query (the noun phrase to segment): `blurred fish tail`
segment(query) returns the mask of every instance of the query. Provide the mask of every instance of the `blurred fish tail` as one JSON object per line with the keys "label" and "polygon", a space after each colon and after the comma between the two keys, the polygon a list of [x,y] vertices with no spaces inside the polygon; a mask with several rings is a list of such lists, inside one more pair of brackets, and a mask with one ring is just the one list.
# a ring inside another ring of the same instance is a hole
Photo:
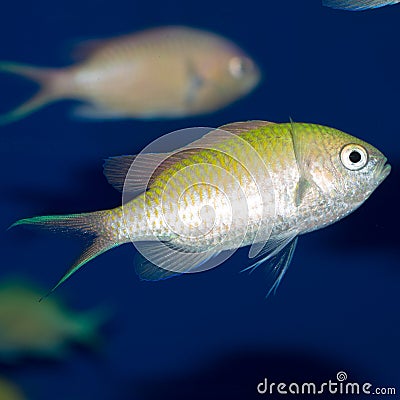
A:
{"label": "blurred fish tail", "polygon": [[85,345],[89,345],[92,350],[97,351],[101,350],[103,342],[102,337],[100,333],[101,328],[111,320],[113,313],[111,309],[107,307],[103,307],[88,311],[82,313],[79,317],[77,321],[78,323],[76,329],[75,335],[77,342]]}
{"label": "blurred fish tail", "polygon": [[81,255],[59,281],[51,290],[50,293],[54,290],[85,264],[89,261],[108,250],[121,244],[118,235],[114,230],[109,222],[112,215],[112,210],[106,210],[97,212],[78,214],[48,216],[44,216],[22,219],[11,225],[10,228],[21,225],[32,225],[36,227],[53,231],[59,231],[67,233],[78,233],[79,235],[89,237],[89,244]]}
{"label": "blurred fish tail", "polygon": [[21,119],[36,111],[46,105],[62,98],[66,95],[69,81],[68,76],[63,70],[36,67],[27,65],[9,62],[0,62],[0,72],[15,74],[35,82],[40,86],[39,91],[30,99],[14,109],[5,114],[0,115],[0,125],[11,123]]}

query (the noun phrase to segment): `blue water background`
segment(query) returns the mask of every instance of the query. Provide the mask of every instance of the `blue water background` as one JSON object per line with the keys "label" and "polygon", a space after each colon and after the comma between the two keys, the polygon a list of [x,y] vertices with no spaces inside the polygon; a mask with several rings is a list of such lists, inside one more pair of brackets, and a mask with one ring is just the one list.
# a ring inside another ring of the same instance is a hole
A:
{"label": "blue water background", "polygon": [[[276,382],[333,380],[340,369],[348,373],[348,381],[371,382],[375,386],[396,386],[400,392],[399,233],[400,134],[398,121],[400,101],[400,5],[362,13],[341,12],[322,7],[319,1],[164,1],[143,2],[120,0],[25,1],[4,3],[0,17],[0,58],[52,67],[69,64],[69,50],[78,39],[113,35],[165,24],[182,24],[211,30],[235,40],[259,62],[265,79],[253,94],[216,114],[182,120],[160,121],[81,122],[67,117],[73,102],[57,103],[20,122],[0,128],[1,213],[0,217],[1,275],[22,274],[50,288],[81,251],[81,241],[58,235],[20,229],[6,232],[6,227],[19,218],[36,215],[88,211],[115,207],[121,203],[120,194],[108,185],[102,174],[102,159],[121,154],[134,154],[160,135],[189,126],[219,126],[227,122],[254,119],[318,123],[339,128],[373,144],[386,154],[393,167],[392,174],[358,211],[336,225],[300,238],[292,264],[276,295],[265,300],[266,280],[262,272],[252,275],[239,273],[247,257],[244,251],[214,270],[157,283],[140,282],[134,271],[134,248],[130,244],[108,252],[87,265],[58,291],[77,311],[102,305],[113,307],[116,315],[104,331],[104,343],[99,354],[74,349],[64,362],[30,362],[18,367],[0,367],[0,372],[19,383],[30,399],[84,400],[260,398],[255,387],[265,376]],[[35,87],[24,81],[5,75],[1,77],[0,107],[4,111],[28,96]]]}

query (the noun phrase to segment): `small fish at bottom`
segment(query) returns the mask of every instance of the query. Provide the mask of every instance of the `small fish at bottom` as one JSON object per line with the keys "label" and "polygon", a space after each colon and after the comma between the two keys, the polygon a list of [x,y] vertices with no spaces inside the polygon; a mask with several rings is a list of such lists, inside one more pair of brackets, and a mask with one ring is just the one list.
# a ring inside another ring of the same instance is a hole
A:
{"label": "small fish at bottom", "polygon": [[0,287],[0,361],[8,363],[13,363],[27,357],[44,358],[62,358],[67,353],[69,341],[95,348],[99,343],[98,329],[106,320],[106,315],[102,310],[98,310],[80,313],[76,313],[66,308],[59,299],[55,298],[48,299],[43,302],[38,302],[45,292],[33,284],[20,278],[2,280]]}
{"label": "small fish at bottom", "polygon": [[23,394],[20,388],[10,381],[4,377],[0,377],[0,400],[26,400],[26,398]]}

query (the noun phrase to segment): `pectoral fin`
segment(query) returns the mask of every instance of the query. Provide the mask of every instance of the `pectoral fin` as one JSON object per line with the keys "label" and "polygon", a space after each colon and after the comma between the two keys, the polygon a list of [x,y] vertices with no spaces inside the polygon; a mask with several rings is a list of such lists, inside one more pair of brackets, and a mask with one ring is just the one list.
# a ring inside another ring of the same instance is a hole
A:
{"label": "pectoral fin", "polygon": [[309,181],[305,178],[301,176],[299,180],[296,188],[295,197],[295,203],[298,208],[302,203],[308,191],[312,186]]}
{"label": "pectoral fin", "polygon": [[298,128],[299,124],[295,124],[290,118],[291,128],[291,134],[293,145],[294,153],[300,177],[294,194],[294,201],[297,207],[301,204],[309,190],[313,188],[322,194],[325,194],[332,191],[341,192],[344,190],[343,183],[343,178],[337,172],[331,160],[325,160],[324,164],[319,163],[317,167],[319,171],[313,175],[312,166],[315,165],[314,156],[311,152],[311,148],[310,147]]}
{"label": "pectoral fin", "polygon": [[309,167],[307,160],[309,159],[309,154],[307,146],[305,146],[305,140],[302,139],[298,133],[296,125],[290,118],[291,128],[291,135],[293,144],[293,148],[297,166],[300,177],[295,190],[294,197],[294,201],[297,207],[301,205],[307,193],[312,187],[316,187],[320,191],[322,191],[314,180],[310,172]]}

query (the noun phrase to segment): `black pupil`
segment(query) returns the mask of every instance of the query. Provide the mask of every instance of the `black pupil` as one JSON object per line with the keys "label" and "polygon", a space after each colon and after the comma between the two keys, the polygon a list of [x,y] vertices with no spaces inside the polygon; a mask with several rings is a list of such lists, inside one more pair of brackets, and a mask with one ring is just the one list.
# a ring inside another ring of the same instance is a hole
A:
{"label": "black pupil", "polygon": [[353,163],[358,163],[361,159],[361,154],[357,151],[352,151],[349,156],[350,161]]}

